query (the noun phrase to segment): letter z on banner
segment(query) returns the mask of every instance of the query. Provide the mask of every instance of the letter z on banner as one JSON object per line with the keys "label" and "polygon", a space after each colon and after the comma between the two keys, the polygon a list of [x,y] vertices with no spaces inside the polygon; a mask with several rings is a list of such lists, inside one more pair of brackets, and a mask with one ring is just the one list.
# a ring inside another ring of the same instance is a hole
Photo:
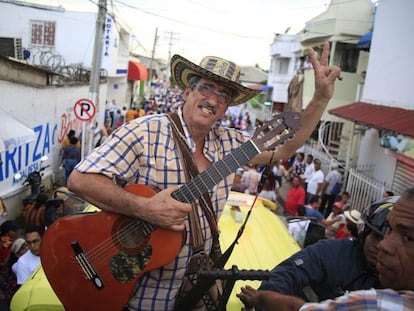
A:
{"label": "letter z on banner", "polygon": [[96,113],[96,108],[94,104],[91,100],[87,99],[80,99],[75,103],[74,108],[74,113],[77,119],[81,121],[89,121],[93,119]]}

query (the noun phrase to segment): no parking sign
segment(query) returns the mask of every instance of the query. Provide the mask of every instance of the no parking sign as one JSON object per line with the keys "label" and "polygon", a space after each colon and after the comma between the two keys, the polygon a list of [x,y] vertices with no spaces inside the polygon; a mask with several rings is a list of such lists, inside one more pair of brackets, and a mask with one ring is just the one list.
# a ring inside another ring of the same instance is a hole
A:
{"label": "no parking sign", "polygon": [[87,99],[83,98],[85,99],[80,99],[75,103],[74,108],[74,113],[77,119],[81,121],[89,121],[93,119],[96,113],[96,108],[94,104],[91,100]]}

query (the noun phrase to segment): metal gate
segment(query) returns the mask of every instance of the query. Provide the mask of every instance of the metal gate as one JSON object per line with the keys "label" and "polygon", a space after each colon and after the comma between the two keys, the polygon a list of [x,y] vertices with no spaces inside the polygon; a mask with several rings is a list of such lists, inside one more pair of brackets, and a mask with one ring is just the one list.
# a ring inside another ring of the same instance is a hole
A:
{"label": "metal gate", "polygon": [[352,208],[358,210],[362,212],[369,206],[374,202],[381,199],[387,187],[384,182],[378,181],[371,178],[353,169],[350,169],[346,189],[351,195]]}

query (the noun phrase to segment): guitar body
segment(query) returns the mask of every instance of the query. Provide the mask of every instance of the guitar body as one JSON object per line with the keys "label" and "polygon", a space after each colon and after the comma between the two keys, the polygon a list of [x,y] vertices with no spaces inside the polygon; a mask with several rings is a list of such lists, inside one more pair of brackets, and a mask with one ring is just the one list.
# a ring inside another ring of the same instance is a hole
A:
{"label": "guitar body", "polygon": [[[127,217],[118,214],[105,212],[72,215],[58,219],[48,228],[43,237],[41,247],[41,262],[46,275],[52,287],[67,311],[98,310],[118,311],[122,309],[126,304],[139,278],[146,272],[168,264],[177,256],[184,242],[184,233],[159,228],[148,232],[147,228],[141,226],[142,221]],[[155,194],[153,190],[142,185],[135,185],[125,188],[130,192],[149,197]]]}

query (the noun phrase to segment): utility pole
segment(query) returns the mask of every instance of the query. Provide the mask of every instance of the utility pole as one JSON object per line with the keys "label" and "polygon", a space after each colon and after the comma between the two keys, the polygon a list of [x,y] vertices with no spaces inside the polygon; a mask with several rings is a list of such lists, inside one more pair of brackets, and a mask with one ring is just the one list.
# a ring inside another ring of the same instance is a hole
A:
{"label": "utility pole", "polygon": [[151,58],[150,63],[149,73],[148,75],[147,94],[147,99],[149,99],[150,98],[151,84],[152,77],[153,63],[155,55],[155,51],[158,38],[158,28],[157,26],[155,33]]}
{"label": "utility pole", "polygon": [[170,35],[169,40],[169,45],[168,56],[166,68],[166,87],[170,86],[169,85],[170,76],[170,72],[169,67],[170,67],[171,51],[172,43],[174,38],[174,34],[175,35],[179,34],[171,31],[166,33]]}
{"label": "utility pole", "polygon": [[[93,102],[100,112],[105,112],[104,102],[102,108],[99,102],[100,71],[101,67],[102,58],[103,42],[105,27],[105,22],[107,11],[107,0],[99,0],[98,8],[98,12],[96,22],[94,45],[92,64],[89,92],[89,99]],[[89,151],[92,149],[93,135],[89,135],[89,140],[87,146],[89,150],[86,150],[86,143],[85,139],[86,133],[86,124],[84,124],[88,122],[83,122],[82,131],[82,144],[81,157],[83,158],[85,154],[85,151]],[[96,122],[93,119],[92,122]]]}

